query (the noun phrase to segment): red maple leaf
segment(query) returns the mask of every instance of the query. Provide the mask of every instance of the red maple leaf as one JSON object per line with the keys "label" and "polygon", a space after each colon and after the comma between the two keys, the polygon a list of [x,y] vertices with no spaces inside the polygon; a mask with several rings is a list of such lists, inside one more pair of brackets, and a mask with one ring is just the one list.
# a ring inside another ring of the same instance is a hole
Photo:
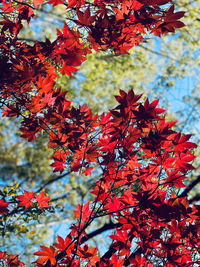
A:
{"label": "red maple leaf", "polygon": [[68,7],[68,9],[77,6],[75,7],[80,7],[81,5],[85,5],[85,1],[83,0],[69,0],[68,3],[67,9]]}
{"label": "red maple leaf", "polygon": [[65,167],[63,164],[63,162],[57,161],[54,162],[50,165],[55,168],[54,169],[53,172],[55,172],[59,171],[61,173],[64,171]]}
{"label": "red maple leaf", "polygon": [[14,11],[15,8],[14,7],[12,2],[10,0],[7,4],[7,1],[1,1],[1,5],[2,4],[4,5],[0,7],[1,10],[5,13],[9,13],[13,11]]}
{"label": "red maple leaf", "polygon": [[9,117],[16,117],[14,116],[18,117],[20,113],[20,111],[18,107],[15,107],[12,105],[7,106],[9,105],[5,106],[4,105],[4,110],[2,114],[3,118],[4,116]]}
{"label": "red maple leaf", "polygon": [[52,159],[55,161],[51,164],[52,168],[53,166],[54,168],[53,172],[59,171],[61,173],[63,172],[65,168],[66,168],[64,164],[66,163],[66,156],[68,153],[60,151],[56,151],[53,156]]}
{"label": "red maple leaf", "polygon": [[182,22],[178,20],[184,16],[185,12],[182,11],[174,13],[174,5],[172,5],[168,10],[165,15],[163,19],[164,20],[163,22],[159,22],[157,25],[152,31],[155,35],[160,37],[161,35],[169,32],[175,32],[175,28],[181,28],[185,26],[186,25]]}
{"label": "red maple leaf", "polygon": [[89,206],[90,202],[89,201],[84,205],[83,206],[79,204],[78,203],[77,210],[74,211],[75,215],[76,215],[77,219],[81,219],[82,222],[84,222],[88,220],[88,219],[92,214],[91,215],[92,211],[90,211]]}
{"label": "red maple leaf", "polygon": [[53,93],[45,93],[45,95],[42,99],[42,101],[45,105],[52,106],[54,105],[56,98],[57,97],[53,97],[52,94]]}
{"label": "red maple leaf", "polygon": [[2,198],[0,201],[0,214],[2,215],[8,213],[8,209],[7,208],[9,204],[8,202],[4,202],[4,201]]}
{"label": "red maple leaf", "polygon": [[[46,264],[49,260],[50,262],[53,266],[56,264],[56,260],[55,256],[57,255],[57,251],[56,253],[55,250],[52,246],[48,247],[44,246],[40,246],[40,248],[43,250],[35,252],[34,255],[41,256],[34,262],[39,264]],[[45,265],[41,265],[43,266]]]}
{"label": "red maple leaf", "polygon": [[111,261],[110,259],[112,265],[110,266],[120,267],[124,266],[124,259],[120,259],[117,255],[113,254],[112,257]]}
{"label": "red maple leaf", "polygon": [[30,207],[32,207],[33,203],[34,198],[35,200],[34,194],[33,192],[29,192],[25,190],[24,189],[24,193],[25,194],[21,195],[15,197],[21,202],[17,205],[20,206],[24,206],[25,208],[25,210],[29,208]]}
{"label": "red maple leaf", "polygon": [[93,167],[87,167],[83,172],[85,176],[91,175],[93,173],[91,172],[93,169]]}
{"label": "red maple leaf", "polygon": [[25,264],[19,260],[18,256],[19,257],[17,254],[12,255],[14,254],[10,254],[7,262],[8,265],[6,266],[13,267],[18,267],[22,266],[20,267],[25,267]]}
{"label": "red maple leaf", "polygon": [[38,195],[36,195],[37,203],[38,201],[38,207],[39,205],[42,210],[43,210],[44,207],[49,208],[50,208],[49,204],[47,203],[50,199],[50,197],[45,196],[45,192],[44,191],[42,192]]}
{"label": "red maple leaf", "polygon": [[146,261],[146,258],[140,255],[136,255],[135,258],[130,258],[129,260],[132,264],[133,267],[142,266],[146,266],[144,265]]}
{"label": "red maple leaf", "polygon": [[95,263],[101,259],[96,255],[97,253],[97,247],[94,247],[90,249],[87,244],[85,245],[84,245],[83,249],[81,248],[79,248],[78,252],[77,250],[77,255],[79,255],[83,258],[87,259],[90,263],[90,266],[94,266],[96,265]]}
{"label": "red maple leaf", "polygon": [[110,235],[110,238],[114,240],[118,240],[112,244],[112,248],[113,247],[120,251],[119,255],[122,256],[126,255],[129,256],[130,254],[131,243],[130,243],[127,232],[126,230],[123,231],[116,229],[117,234],[115,235]]}
{"label": "red maple leaf", "polygon": [[[66,253],[70,255],[71,251],[74,247],[74,244],[73,244],[71,239],[67,236],[66,236],[65,240],[61,237],[58,235],[57,238],[58,243],[55,243],[54,246],[60,250],[61,251],[62,251],[66,250]],[[66,249],[67,247],[67,250]]]}
{"label": "red maple leaf", "polygon": [[46,94],[50,93],[50,92],[53,88],[55,84],[55,82],[51,79],[50,75],[47,75],[44,79],[43,77],[39,75],[38,77],[38,81],[37,79],[36,84],[40,94],[46,93]]}
{"label": "red maple leaf", "polygon": [[121,206],[121,203],[119,199],[114,196],[114,197],[113,201],[108,204],[109,208],[109,213],[118,212],[116,211],[120,210]]}
{"label": "red maple leaf", "polygon": [[60,4],[63,4],[65,2],[62,0],[49,0],[48,3],[49,4],[53,4],[53,7]]}
{"label": "red maple leaf", "polygon": [[37,8],[38,5],[43,3],[45,1],[43,0],[33,0],[33,2],[36,8]]}

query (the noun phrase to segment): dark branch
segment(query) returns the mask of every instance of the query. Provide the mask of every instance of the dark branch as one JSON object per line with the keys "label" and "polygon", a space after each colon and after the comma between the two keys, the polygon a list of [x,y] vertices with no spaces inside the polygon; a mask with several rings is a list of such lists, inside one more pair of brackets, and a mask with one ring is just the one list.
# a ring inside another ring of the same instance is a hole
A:
{"label": "dark branch", "polygon": [[142,252],[142,248],[140,247],[137,249],[133,252],[132,252],[128,258],[128,259],[125,260],[124,265],[125,266],[129,266],[130,262],[129,260],[132,259],[134,259],[136,255],[143,253]]}
{"label": "dark branch", "polygon": [[112,256],[117,250],[115,248],[111,247],[110,248],[101,258],[101,261],[103,261],[107,259],[110,259]]}
{"label": "dark branch", "polygon": [[63,178],[71,173],[71,171],[67,172],[52,179],[48,181],[43,185],[36,191],[37,193],[43,190],[44,188],[50,184],[51,184]]}
{"label": "dark branch", "polygon": [[200,174],[185,190],[177,197],[180,198],[187,196],[190,191],[199,183],[200,183]]}
{"label": "dark branch", "polygon": [[65,199],[66,198],[70,196],[68,194],[64,194],[64,195],[51,199],[51,202],[55,202],[59,200]]}
{"label": "dark branch", "polygon": [[167,54],[165,54],[165,53],[161,51],[162,52],[158,52],[154,50],[140,44],[138,46],[154,54],[167,58],[174,61],[180,61],[176,59],[171,57]]}
{"label": "dark branch", "polygon": [[100,228],[94,231],[89,234],[88,233],[86,238],[85,235],[83,238],[82,236],[81,243],[83,243],[92,238],[108,230],[114,229],[116,227],[120,227],[121,225],[121,223],[113,223],[112,221],[109,223],[104,224],[101,228]]}
{"label": "dark branch", "polygon": [[200,194],[197,194],[197,195],[190,199],[189,202],[191,204],[195,201],[199,201],[200,199]]}

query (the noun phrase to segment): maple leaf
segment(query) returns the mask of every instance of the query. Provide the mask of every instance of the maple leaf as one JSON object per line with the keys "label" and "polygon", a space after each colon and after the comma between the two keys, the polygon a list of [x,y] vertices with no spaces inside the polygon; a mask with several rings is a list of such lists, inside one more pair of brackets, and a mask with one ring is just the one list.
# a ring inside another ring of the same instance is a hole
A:
{"label": "maple leaf", "polygon": [[116,229],[117,234],[115,235],[111,235],[110,238],[114,240],[118,240],[112,244],[112,247],[115,248],[120,251],[119,256],[123,256],[125,255],[129,256],[130,254],[131,243],[130,243],[127,232],[126,230],[123,231],[119,229]]}
{"label": "maple leaf", "polygon": [[35,16],[33,10],[34,9],[30,6],[25,6],[24,4],[24,6],[19,4],[17,8],[17,10],[19,13],[19,19],[27,20],[28,24],[30,22],[31,18],[34,18]]}
{"label": "maple leaf", "polygon": [[18,107],[14,107],[13,105],[8,105],[10,106],[4,106],[4,110],[5,109],[2,114],[3,118],[5,116],[10,117],[14,117],[14,116],[18,117],[20,115],[20,111]]}
{"label": "maple leaf", "polygon": [[49,0],[48,3],[49,4],[53,4],[53,7],[60,4],[63,4],[65,2],[62,0]]}
{"label": "maple leaf", "polygon": [[4,252],[0,250],[0,260],[6,260],[8,257],[7,252]]}
{"label": "maple leaf", "polygon": [[[61,252],[65,250],[67,251],[65,252],[70,256],[71,251],[74,247],[74,244],[72,243],[72,239],[70,239],[67,235],[65,239],[65,240],[61,237],[58,234],[57,239],[58,243],[56,243],[53,245],[61,251]],[[69,248],[66,250],[67,246]]]}
{"label": "maple leaf", "polygon": [[36,9],[40,3],[41,4],[45,1],[43,0],[33,0],[33,4],[35,5]]}
{"label": "maple leaf", "polygon": [[46,264],[49,260],[50,262],[53,266],[56,264],[56,258],[55,258],[57,254],[57,253],[53,247],[52,246],[48,247],[44,246],[40,246],[40,247],[42,250],[36,252],[33,254],[40,257],[34,262],[40,264]]}
{"label": "maple leaf", "polygon": [[36,139],[36,134],[35,136],[36,132],[35,131],[31,131],[28,129],[24,127],[21,127],[20,129],[23,134],[22,133],[21,137],[26,138],[27,138],[29,142],[30,142]]}
{"label": "maple leaf", "polygon": [[83,206],[79,204],[78,203],[77,210],[74,211],[75,215],[76,215],[77,219],[81,219],[82,223],[83,222],[87,221],[90,216],[92,215],[92,211],[90,211],[89,206],[90,202],[89,201],[84,205]]}
{"label": "maple leaf", "polygon": [[0,214],[2,215],[8,213],[9,210],[7,208],[10,203],[6,202],[3,201],[5,200],[1,199],[0,202]]}
{"label": "maple leaf", "polygon": [[189,149],[196,148],[197,146],[195,143],[191,142],[183,142],[183,143],[176,145],[176,148],[175,146],[174,151],[181,151]]}
{"label": "maple leaf", "polygon": [[49,94],[46,93],[42,99],[42,101],[45,105],[52,106],[54,105],[56,98],[57,97],[52,97],[52,93],[47,93]]}
{"label": "maple leaf", "polygon": [[53,172],[58,172],[59,171],[61,173],[64,171],[65,167],[63,164],[64,163],[56,160],[51,164],[52,168],[53,166],[54,168]]}
{"label": "maple leaf", "polygon": [[46,93],[46,94],[50,93],[53,88],[55,84],[55,83],[50,76],[51,75],[47,75],[44,79],[42,76],[38,75],[38,81],[37,79],[36,84],[40,94]]}
{"label": "maple leaf", "polygon": [[172,5],[168,10],[163,18],[164,22],[159,22],[157,25],[152,31],[155,35],[160,37],[161,35],[169,32],[175,32],[175,28],[181,28],[185,26],[186,25],[182,22],[177,20],[184,16],[185,12],[182,11],[174,13],[174,5]]}
{"label": "maple leaf", "polygon": [[72,76],[72,72],[76,72],[77,70],[78,69],[72,66],[67,65],[65,62],[64,62],[61,69],[60,70],[62,74],[62,75],[67,74],[70,78]]}
{"label": "maple leaf", "polygon": [[[132,264],[133,267],[144,266],[145,266],[146,258],[144,256],[140,255],[136,255],[135,258],[130,258],[129,260]],[[149,264],[148,266],[150,266]]]}
{"label": "maple leaf", "polygon": [[14,11],[15,8],[14,7],[12,1],[9,1],[9,3],[6,3],[6,1],[1,1],[1,5],[2,4],[4,5],[0,7],[1,10],[6,13],[10,13],[10,12]]}
{"label": "maple leaf", "polygon": [[87,167],[83,172],[85,176],[91,175],[93,173],[91,172],[93,169],[93,167]]}
{"label": "maple leaf", "polygon": [[37,113],[41,111],[41,109],[45,107],[45,103],[41,103],[41,97],[39,96],[33,96],[31,100],[30,106],[29,104],[28,107],[32,113]]}
{"label": "maple leaf", "polygon": [[171,173],[167,171],[168,176],[167,178],[163,180],[166,184],[164,184],[164,188],[166,186],[175,186],[179,188],[182,188],[187,187],[182,183],[182,179],[183,181],[186,177],[183,175],[178,174],[178,171],[172,171]]}
{"label": "maple leaf", "polygon": [[62,173],[64,171],[65,167],[63,163],[64,162],[56,161],[56,160],[50,165],[53,167],[54,167],[53,173],[54,172],[60,171],[58,172]]}
{"label": "maple leaf", "polygon": [[66,162],[66,157],[68,154],[68,152],[57,151],[55,152],[54,153],[53,157],[52,157],[54,161],[51,165],[53,168],[54,166],[54,172],[59,171],[61,173],[63,172],[66,167],[64,166]]}
{"label": "maple leaf", "polygon": [[24,206],[26,211],[27,208],[28,210],[28,208],[33,206],[33,201],[35,198],[34,194],[33,192],[29,192],[25,190],[24,189],[24,193],[25,194],[21,195],[15,197],[21,202],[17,205],[20,206]]}
{"label": "maple leaf", "polygon": [[85,245],[84,245],[83,249],[81,248],[79,248],[78,252],[76,253],[82,257],[80,258],[84,258],[88,260],[92,267],[93,266],[94,266],[96,262],[100,260],[101,259],[97,256],[96,255],[98,251],[97,248],[98,247],[94,247],[90,249],[87,244]]}
{"label": "maple leaf", "polygon": [[111,239],[120,241],[124,243],[125,243],[129,240],[128,239],[127,231],[124,231],[124,232],[120,230],[116,230],[117,232],[117,234],[111,235],[109,236]]}
{"label": "maple leaf", "polygon": [[85,1],[83,0],[69,0],[68,3],[68,4],[67,8],[71,8],[76,6],[77,8],[81,6],[81,5],[85,5]]}
{"label": "maple leaf", "polygon": [[103,113],[102,114],[99,120],[100,125],[105,125],[109,123],[110,122],[111,114],[109,111],[107,114]]}
{"label": "maple leaf", "polygon": [[112,257],[113,258],[109,261],[113,264],[110,266],[112,266],[115,267],[113,266],[118,267],[123,267],[124,265],[124,259],[119,259],[119,257],[117,255],[113,254]]}
{"label": "maple leaf", "polygon": [[82,163],[81,165],[80,160],[74,160],[71,165],[71,171],[78,172],[82,167]]}
{"label": "maple leaf", "polygon": [[4,25],[3,26],[1,31],[3,32],[7,30],[9,30],[9,31],[12,35],[13,33],[18,34],[21,28],[22,28],[22,24],[17,21],[15,24],[13,21],[12,21],[6,18],[5,19],[4,21],[0,21],[0,25]]}
{"label": "maple leaf", "polygon": [[90,25],[94,22],[95,16],[91,16],[90,12],[90,8],[88,7],[83,14],[78,8],[77,13],[77,15],[79,20],[75,23],[82,25]]}
{"label": "maple leaf", "polygon": [[121,207],[121,201],[117,198],[116,197],[115,195],[113,201],[108,204],[109,208],[109,213],[112,213],[118,211]]}
{"label": "maple leaf", "polygon": [[8,261],[6,262],[8,262],[8,266],[11,267],[25,267],[25,264],[24,263],[20,261],[18,257],[19,257],[17,254],[13,255],[14,254],[10,254],[9,257]]}
{"label": "maple leaf", "polygon": [[45,192],[44,191],[42,192],[38,195],[36,195],[37,203],[38,201],[38,207],[39,205],[42,211],[44,207],[46,208],[50,208],[49,204],[47,203],[50,199],[50,197],[45,196]]}
{"label": "maple leaf", "polygon": [[97,151],[96,152],[96,148],[91,146],[91,147],[87,149],[86,153],[84,153],[85,155],[86,160],[89,162],[97,162],[97,159],[99,155]]}

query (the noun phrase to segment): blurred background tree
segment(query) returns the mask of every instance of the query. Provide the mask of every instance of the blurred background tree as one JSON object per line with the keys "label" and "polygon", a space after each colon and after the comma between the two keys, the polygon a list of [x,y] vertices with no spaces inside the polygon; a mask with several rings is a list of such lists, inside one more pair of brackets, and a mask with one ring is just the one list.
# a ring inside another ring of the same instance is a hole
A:
{"label": "blurred background tree", "polygon": [[[184,19],[185,27],[181,29],[175,34],[149,40],[145,40],[143,44],[130,50],[128,54],[121,55],[93,53],[88,55],[87,59],[78,72],[73,74],[71,78],[57,74],[57,86],[68,91],[68,98],[72,100],[75,105],[86,103],[96,112],[106,111],[115,105],[113,95],[117,94],[120,88],[127,90],[133,88],[138,93],[142,93],[151,99],[160,98],[160,106],[166,108],[169,119],[179,120],[178,126],[182,132],[194,132],[194,142],[198,142],[200,135],[200,100],[199,96],[200,44],[199,28],[200,6],[200,0],[179,0],[175,5],[186,12]],[[53,213],[42,217],[37,226],[34,221],[31,227],[24,222],[23,227],[20,220],[13,222],[13,227],[6,237],[6,243],[1,239],[1,246],[12,248],[14,253],[18,250],[24,251],[24,256],[27,264],[31,262],[30,256],[35,247],[45,240],[46,244],[53,242],[54,232],[61,234],[66,231],[68,223],[72,218],[76,203],[86,199],[88,188],[92,186],[93,177],[66,173],[59,175],[52,172],[51,163],[51,151],[47,145],[47,137],[43,134],[34,142],[29,143],[20,138],[20,134],[17,127],[18,123],[17,119],[2,118],[0,125],[0,169],[1,173],[0,182],[4,190],[11,187],[13,182],[19,183],[19,188],[36,191],[44,188],[51,198],[55,209]],[[56,34],[56,28],[61,28],[68,17],[73,17],[73,12],[68,12],[59,6],[43,5],[38,7],[37,14],[37,19],[28,25],[24,25],[20,38],[34,44],[35,40],[55,39]],[[194,183],[188,191],[192,199],[200,200],[198,189],[200,163],[198,158],[195,163],[197,169],[192,172],[189,184]],[[101,226],[101,220],[98,225]]]}

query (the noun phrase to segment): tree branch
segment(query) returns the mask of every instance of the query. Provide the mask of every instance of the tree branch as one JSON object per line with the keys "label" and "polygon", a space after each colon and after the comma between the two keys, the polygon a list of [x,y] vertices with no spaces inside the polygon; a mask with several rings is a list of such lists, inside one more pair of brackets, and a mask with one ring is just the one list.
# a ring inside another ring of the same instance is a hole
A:
{"label": "tree branch", "polygon": [[197,177],[183,192],[177,197],[180,198],[187,196],[190,191],[199,183],[200,183],[200,175],[198,176]]}
{"label": "tree branch", "polygon": [[110,247],[110,249],[101,257],[101,261],[103,261],[112,257],[112,256],[117,250],[114,248]]}
{"label": "tree branch", "polygon": [[128,258],[128,259],[125,260],[124,265],[125,266],[127,266],[131,263],[130,262],[129,260],[135,258],[135,256],[142,253],[142,249],[143,248],[139,247],[133,252],[132,252]]}
{"label": "tree branch", "polygon": [[138,46],[144,49],[145,49],[145,50],[157,55],[170,59],[174,61],[180,61],[177,59],[173,58],[161,51],[162,52],[158,52],[154,50],[140,44]]}
{"label": "tree branch", "polygon": [[48,226],[46,225],[50,226],[63,223],[69,223],[70,221],[68,218],[67,219],[59,220],[52,221],[43,223],[36,224],[34,225],[37,229],[38,228],[46,226],[44,227]]}
{"label": "tree branch", "polygon": [[89,234],[87,234],[87,237],[85,236],[82,237],[81,242],[82,243],[83,243],[92,238],[108,230],[114,229],[116,227],[120,227],[121,225],[121,223],[113,223],[111,220],[110,223],[107,223],[105,224],[100,228],[94,231]]}
{"label": "tree branch", "polygon": [[195,201],[199,201],[200,199],[200,194],[197,194],[197,195],[190,199],[189,202],[191,204]]}
{"label": "tree branch", "polygon": [[48,181],[37,190],[36,193],[37,193],[41,191],[47,186],[50,184],[51,184],[63,178],[71,173],[71,171],[69,171],[52,179]]}

